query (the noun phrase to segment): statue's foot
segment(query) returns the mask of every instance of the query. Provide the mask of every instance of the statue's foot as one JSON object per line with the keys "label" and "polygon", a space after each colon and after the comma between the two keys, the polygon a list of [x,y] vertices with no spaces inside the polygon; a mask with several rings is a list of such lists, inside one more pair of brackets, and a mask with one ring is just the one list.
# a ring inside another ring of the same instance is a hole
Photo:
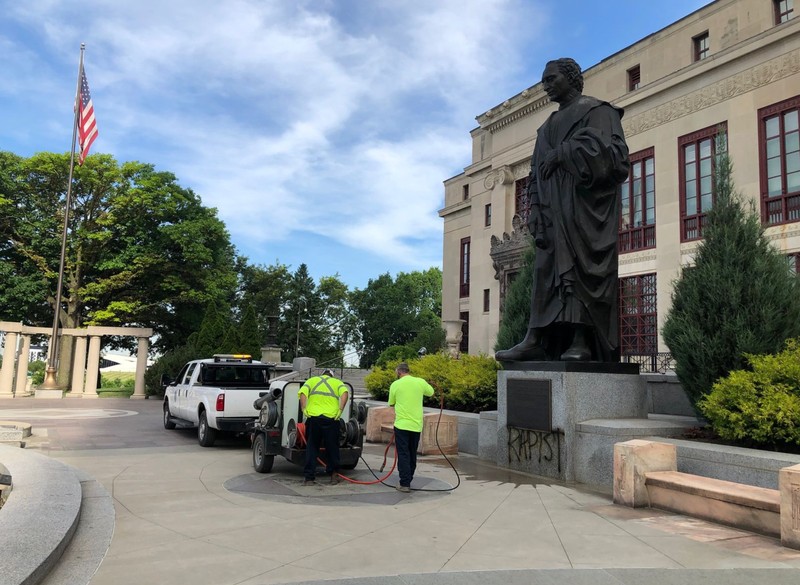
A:
{"label": "statue's foot", "polygon": [[539,343],[532,343],[524,341],[507,350],[501,350],[495,353],[495,359],[498,361],[542,361],[547,359],[546,353],[543,348]]}
{"label": "statue's foot", "polygon": [[560,361],[591,361],[591,353],[587,345],[581,344],[574,344],[560,356]]}

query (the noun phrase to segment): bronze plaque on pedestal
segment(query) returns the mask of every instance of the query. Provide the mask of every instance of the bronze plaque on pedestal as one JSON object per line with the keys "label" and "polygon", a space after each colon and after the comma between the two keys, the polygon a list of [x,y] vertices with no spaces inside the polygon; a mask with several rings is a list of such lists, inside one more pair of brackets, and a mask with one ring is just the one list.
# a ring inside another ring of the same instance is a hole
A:
{"label": "bronze plaque on pedestal", "polygon": [[550,380],[517,379],[507,379],[507,426],[537,431],[552,432],[552,396]]}

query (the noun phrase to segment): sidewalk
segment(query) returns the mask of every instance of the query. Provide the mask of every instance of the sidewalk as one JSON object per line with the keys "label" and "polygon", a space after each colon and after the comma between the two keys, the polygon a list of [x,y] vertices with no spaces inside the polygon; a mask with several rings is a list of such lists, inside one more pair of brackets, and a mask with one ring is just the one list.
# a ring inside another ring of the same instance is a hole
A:
{"label": "sidewalk", "polygon": [[[615,507],[609,497],[502,469],[465,454],[453,459],[462,475],[460,488],[448,493],[415,492],[406,496],[384,486],[321,485],[303,489],[300,469],[278,458],[272,474],[254,474],[249,447],[238,441],[207,449],[198,446],[190,430],[167,431],[161,428],[159,401],[58,401],[56,409],[112,409],[134,411],[138,414],[114,419],[71,419],[31,420],[37,430],[49,427],[47,435],[29,445],[96,478],[113,497],[117,520],[110,548],[91,584],[116,585],[150,583],[252,585],[365,577],[353,583],[504,583],[649,583],[800,583],[800,552],[783,548],[772,539],[668,513]],[[457,483],[455,475],[440,456],[421,458],[414,485],[438,488]],[[46,401],[0,400],[0,418],[13,419],[5,409],[33,408]],[[376,471],[382,461],[383,447],[374,444],[365,458]],[[115,448],[105,448],[91,428],[100,429]],[[153,446],[128,447],[141,443],[143,435]],[[368,473],[359,466],[355,473],[364,480]]]}

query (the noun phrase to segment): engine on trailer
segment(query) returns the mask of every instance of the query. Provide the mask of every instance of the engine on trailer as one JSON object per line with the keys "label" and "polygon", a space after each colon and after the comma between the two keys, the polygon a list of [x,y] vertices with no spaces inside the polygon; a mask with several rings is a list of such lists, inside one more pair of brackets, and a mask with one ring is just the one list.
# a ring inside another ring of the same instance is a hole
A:
{"label": "engine on trailer", "polygon": [[[252,426],[253,464],[256,471],[264,473],[271,471],[275,455],[281,455],[291,462],[301,465],[305,463],[305,425],[298,395],[298,391],[305,381],[274,381],[267,392],[254,402],[254,406],[259,412],[259,416]],[[355,469],[362,453],[368,407],[363,401],[354,402],[351,398],[347,403],[339,421],[340,465],[342,469]],[[349,389],[349,396],[353,396],[352,386],[345,382]]]}

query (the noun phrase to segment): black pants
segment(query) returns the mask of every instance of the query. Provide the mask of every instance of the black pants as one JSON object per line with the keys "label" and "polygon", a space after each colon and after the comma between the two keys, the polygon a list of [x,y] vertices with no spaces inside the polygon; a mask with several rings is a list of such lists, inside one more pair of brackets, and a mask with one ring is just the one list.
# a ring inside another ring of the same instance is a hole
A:
{"label": "black pants", "polygon": [[309,417],[306,421],[306,437],[307,441],[304,474],[306,480],[315,480],[317,460],[321,445],[325,447],[325,454],[322,458],[326,463],[326,473],[332,473],[339,470],[339,421],[324,416]]}
{"label": "black pants", "polygon": [[398,462],[398,470],[401,486],[410,487],[416,467],[417,451],[421,435],[420,431],[418,432],[400,429],[394,428],[395,443],[397,448]]}

